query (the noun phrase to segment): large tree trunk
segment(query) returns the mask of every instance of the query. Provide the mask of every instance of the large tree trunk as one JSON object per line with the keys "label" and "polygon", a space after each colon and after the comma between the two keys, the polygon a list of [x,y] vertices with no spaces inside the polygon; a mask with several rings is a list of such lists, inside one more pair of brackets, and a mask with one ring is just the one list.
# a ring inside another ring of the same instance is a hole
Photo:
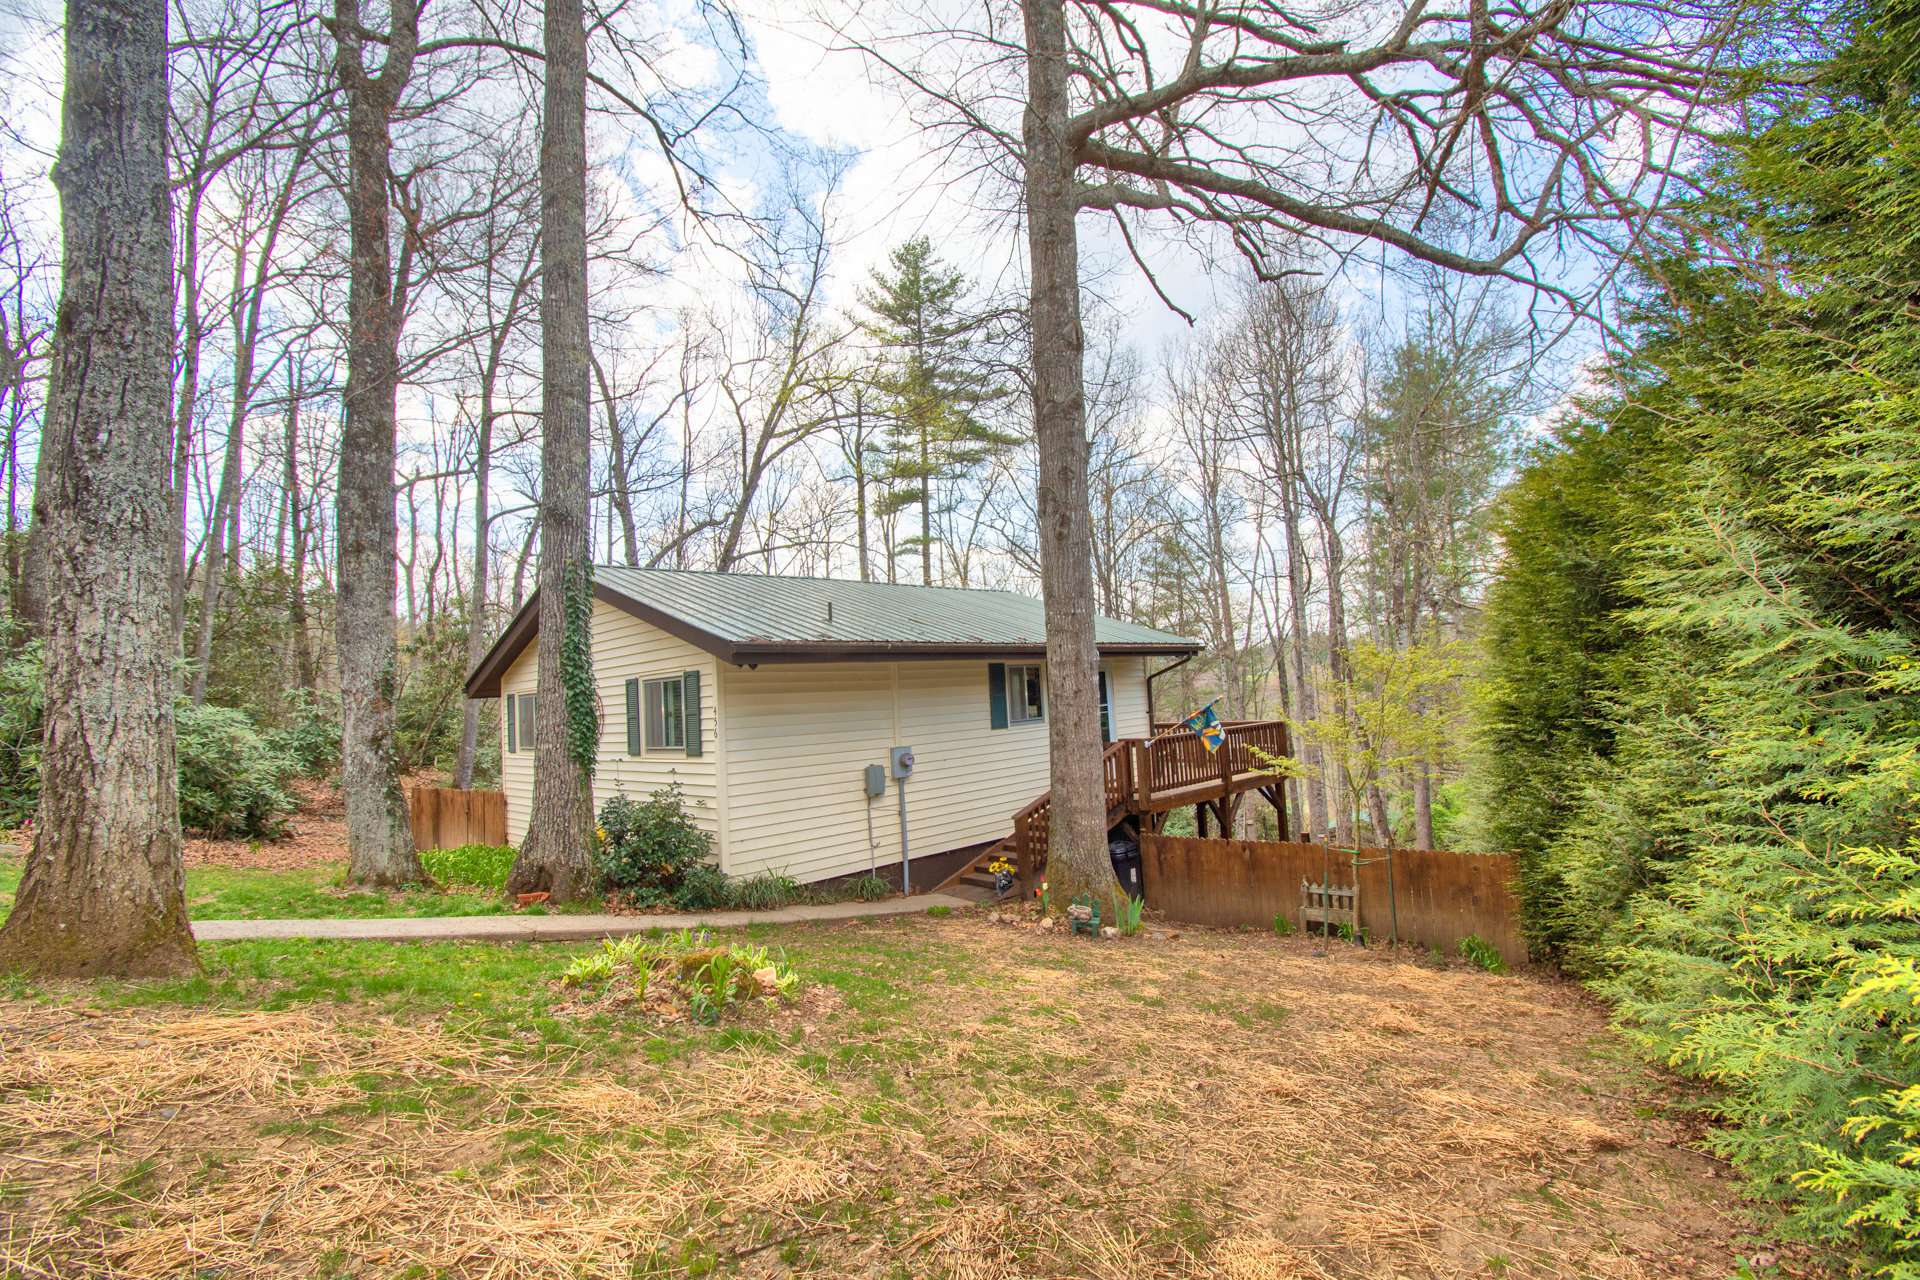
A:
{"label": "large tree trunk", "polygon": [[1077,250],[1075,166],[1065,133],[1069,105],[1064,14],[1059,0],[1027,0],[1024,6],[1029,95],[1022,128],[1026,150],[1025,193],[1029,245],[1035,424],[1038,458],[1038,532],[1047,638],[1048,721],[1051,789],[1048,878],[1056,902],[1086,890],[1104,896],[1114,887],[1107,850],[1095,639],[1083,372],[1084,333],[1081,321]]}
{"label": "large tree trunk", "polygon": [[412,843],[408,810],[396,765],[395,711],[398,683],[395,605],[397,527],[394,484],[399,318],[394,307],[387,196],[391,113],[409,75],[418,17],[410,0],[394,0],[391,42],[381,75],[369,76],[362,65],[357,0],[336,0],[337,63],[348,98],[348,209],[351,244],[348,367],[337,498],[338,582],[336,637],[342,694],[342,786],[345,798],[350,884],[394,887],[427,879]]}
{"label": "large tree trunk", "polygon": [[184,900],[173,709],[173,583],[181,546],[169,475],[172,311],[172,250],[166,165],[166,6],[163,0],[70,0],[66,22],[67,80],[57,178],[63,217],[62,287],[46,428],[56,445],[46,505],[46,713],[41,795],[35,838],[13,911],[0,931],[0,965],[56,975],[166,975],[197,968]]}
{"label": "large tree trunk", "polygon": [[543,376],[541,538],[538,574],[539,642],[537,656],[534,793],[528,831],[509,878],[509,892],[548,891],[557,902],[591,897],[598,888],[589,842],[593,823],[590,764],[574,754],[589,747],[573,742],[571,701],[593,693],[589,637],[591,598],[588,593],[589,351],[585,217],[585,36],[581,0],[548,0],[545,13],[546,75],[541,159]]}

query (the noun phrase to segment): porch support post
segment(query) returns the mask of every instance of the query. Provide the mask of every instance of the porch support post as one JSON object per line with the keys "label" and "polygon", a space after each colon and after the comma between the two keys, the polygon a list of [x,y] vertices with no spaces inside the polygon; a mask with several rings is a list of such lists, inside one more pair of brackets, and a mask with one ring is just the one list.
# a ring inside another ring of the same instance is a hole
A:
{"label": "porch support post", "polygon": [[1029,818],[1024,813],[1017,816],[1015,822],[1014,840],[1017,882],[1019,886],[1019,892],[1023,900],[1032,895],[1029,826]]}

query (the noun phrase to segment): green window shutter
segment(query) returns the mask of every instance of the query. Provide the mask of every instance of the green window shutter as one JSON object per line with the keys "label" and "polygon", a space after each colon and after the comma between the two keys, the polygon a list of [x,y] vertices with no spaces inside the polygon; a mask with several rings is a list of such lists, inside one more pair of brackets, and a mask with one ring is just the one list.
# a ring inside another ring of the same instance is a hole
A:
{"label": "green window shutter", "polygon": [[700,671],[690,670],[682,673],[684,729],[687,757],[700,757],[703,752],[703,730],[701,704]]}
{"label": "green window shutter", "polygon": [[505,719],[506,749],[508,754],[517,753],[518,749],[516,730],[516,710],[517,698],[511,693],[503,698]]}
{"label": "green window shutter", "polygon": [[1008,728],[1008,711],[1006,689],[1006,663],[988,663],[990,729],[1000,730]]}
{"label": "green window shutter", "polygon": [[642,729],[640,711],[640,681],[636,678],[625,681],[625,696],[627,752],[630,756],[642,755]]}

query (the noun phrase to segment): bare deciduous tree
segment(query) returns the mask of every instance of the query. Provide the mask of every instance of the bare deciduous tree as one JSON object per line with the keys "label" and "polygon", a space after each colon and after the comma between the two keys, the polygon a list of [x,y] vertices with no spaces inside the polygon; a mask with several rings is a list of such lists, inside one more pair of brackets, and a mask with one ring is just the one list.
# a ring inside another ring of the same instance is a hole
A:
{"label": "bare deciduous tree", "polygon": [[528,830],[508,879],[513,893],[548,892],[561,903],[589,897],[599,885],[591,854],[592,823],[591,764],[599,745],[590,651],[591,611],[588,510],[590,467],[590,354],[588,324],[586,205],[586,37],[581,0],[547,0],[545,11],[545,90],[541,155],[541,251],[542,421],[540,532],[534,795]]}
{"label": "bare deciduous tree", "polygon": [[850,33],[847,40],[905,79],[941,126],[965,136],[1021,194],[1028,237],[1033,378],[1052,711],[1052,841],[1059,888],[1100,887],[1107,881],[1086,509],[1087,491],[1077,213],[1103,210],[1153,286],[1131,220],[1148,219],[1182,235],[1210,229],[1266,278],[1288,270],[1304,240],[1342,253],[1368,241],[1451,271],[1513,279],[1582,311],[1586,302],[1553,272],[1553,254],[1573,247],[1612,255],[1638,235],[1662,195],[1700,103],[1721,83],[1713,67],[1748,10],[1734,0],[1704,0],[1652,10],[1630,0],[1542,0],[1495,9],[1434,10],[1421,3],[1360,10],[1335,0],[1303,8],[1273,0],[1023,0],[1018,35],[1007,9],[990,5],[975,29],[957,29],[939,13],[923,24],[920,60],[898,53],[899,40]]}
{"label": "bare deciduous tree", "polygon": [[342,694],[342,787],[345,794],[350,883],[391,887],[426,879],[412,841],[408,808],[397,771],[394,713],[399,681],[395,610],[397,524],[394,487],[400,320],[389,239],[389,176],[392,120],[412,74],[419,33],[418,0],[391,0],[381,69],[371,72],[363,58],[369,35],[362,26],[358,0],[337,0],[330,28],[336,44],[335,70],[348,102],[348,213],[352,258],[349,297],[348,371],[338,484],[338,602],[336,631]]}
{"label": "bare deciduous tree", "polygon": [[101,4],[72,0],[66,16],[66,93],[56,178],[63,214],[62,289],[37,518],[46,531],[46,718],[39,820],[14,908],[0,931],[0,965],[59,975],[166,975],[197,968],[184,897],[173,712],[173,581],[181,543],[169,481],[172,248],[165,150],[167,18],[164,0],[130,0]]}

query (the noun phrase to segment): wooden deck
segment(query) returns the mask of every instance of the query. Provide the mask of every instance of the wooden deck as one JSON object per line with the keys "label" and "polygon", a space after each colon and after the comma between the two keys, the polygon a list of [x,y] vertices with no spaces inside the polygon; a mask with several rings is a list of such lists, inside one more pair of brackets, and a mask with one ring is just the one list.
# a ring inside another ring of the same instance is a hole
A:
{"label": "wooden deck", "polygon": [[[1153,738],[1122,738],[1108,745],[1103,755],[1108,830],[1125,825],[1137,833],[1161,831],[1169,811],[1194,807],[1199,835],[1207,835],[1210,817],[1221,835],[1230,834],[1243,797],[1252,792],[1275,806],[1283,832],[1286,827],[1284,791],[1276,774],[1255,753],[1277,758],[1290,754],[1285,721],[1225,721],[1227,739],[1217,752],[1209,752],[1199,737],[1182,725],[1156,725]],[[1005,855],[1015,861],[1023,894],[1035,882],[1048,861],[1050,790],[1015,813],[1012,833],[944,883],[991,884],[983,868],[996,857]]]}

